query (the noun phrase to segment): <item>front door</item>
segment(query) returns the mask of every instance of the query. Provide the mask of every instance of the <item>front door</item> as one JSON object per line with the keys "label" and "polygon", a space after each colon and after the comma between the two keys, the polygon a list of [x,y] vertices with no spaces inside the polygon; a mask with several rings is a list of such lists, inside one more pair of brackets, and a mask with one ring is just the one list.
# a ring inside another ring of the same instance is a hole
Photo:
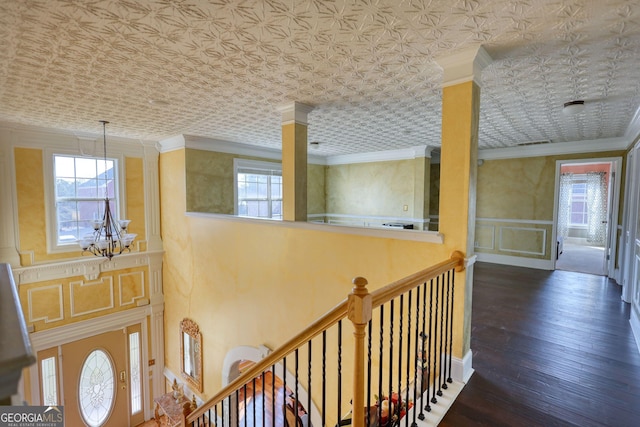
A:
{"label": "front door", "polygon": [[70,426],[95,426],[120,427],[129,425],[128,394],[127,354],[126,333],[122,329],[98,335],[70,343],[62,346],[62,393],[66,424]]}

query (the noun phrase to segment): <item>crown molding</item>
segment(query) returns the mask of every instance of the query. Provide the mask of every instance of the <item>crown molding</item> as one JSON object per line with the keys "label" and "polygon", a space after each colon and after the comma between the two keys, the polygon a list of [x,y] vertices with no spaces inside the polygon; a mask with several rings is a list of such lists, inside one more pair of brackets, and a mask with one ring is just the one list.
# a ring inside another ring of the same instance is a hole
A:
{"label": "crown molding", "polygon": [[[103,135],[41,127],[31,126],[14,123],[0,122],[0,132],[14,134],[9,140],[12,146],[41,149],[45,147],[66,152],[74,151],[82,155],[94,155],[87,152],[97,152],[99,156],[102,156]],[[128,156],[136,156],[143,157],[146,149],[150,148],[157,149],[156,142],[151,141],[110,136],[107,132],[107,148],[110,153],[116,152]]]}
{"label": "crown molding", "polygon": [[334,165],[390,161],[414,159],[423,157],[428,158],[431,156],[431,149],[427,146],[418,146],[404,149],[394,150],[389,150],[374,152],[354,154],[330,156],[326,158],[326,165]]}
{"label": "crown molding", "polygon": [[629,143],[627,148],[631,148],[635,141],[637,141],[640,137],[640,107],[638,107],[635,113],[626,130],[625,134],[625,138],[627,138]]}
{"label": "crown molding", "polygon": [[80,259],[15,268],[12,269],[15,281],[18,286],[44,281],[59,279],[78,276],[84,276],[86,280],[95,280],[101,273],[112,271],[151,265],[153,263],[161,262],[164,251],[155,251],[153,252],[136,252],[128,254],[123,254],[110,260],[106,260],[100,257],[83,257]]}
{"label": "crown molding", "polygon": [[629,145],[627,138],[610,138],[606,139],[575,141],[562,143],[553,143],[520,147],[497,148],[491,149],[483,149],[478,151],[478,159],[488,160],[507,159],[556,155],[573,154],[610,151],[622,150],[626,150]]}
{"label": "crown molding", "polygon": [[301,124],[308,125],[308,115],[315,107],[295,101],[290,103],[277,107],[278,111],[280,111],[282,115],[282,125],[288,124],[295,123]]}
{"label": "crown molding", "polygon": [[481,74],[485,67],[494,62],[491,57],[481,45],[477,45],[445,57],[437,58],[436,63],[443,69],[443,87],[449,86],[474,80],[479,86]]}
{"label": "crown molding", "polygon": [[202,137],[188,135],[184,135],[185,147],[188,148],[206,151],[212,151],[240,155],[253,156],[275,160],[281,160],[282,157],[281,150],[272,148],[262,147],[240,143]]}

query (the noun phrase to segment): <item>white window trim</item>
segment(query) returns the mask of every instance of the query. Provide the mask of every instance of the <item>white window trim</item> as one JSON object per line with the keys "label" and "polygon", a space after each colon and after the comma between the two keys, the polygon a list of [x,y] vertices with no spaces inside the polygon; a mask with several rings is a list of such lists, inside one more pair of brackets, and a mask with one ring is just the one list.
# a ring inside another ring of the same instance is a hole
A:
{"label": "white window trim", "polygon": [[[43,162],[43,170],[44,178],[46,183],[44,187],[45,197],[46,233],[47,249],[47,253],[59,253],[76,252],[81,250],[78,244],[74,242],[63,244],[58,244],[56,236],[57,218],[57,213],[55,207],[55,188],[54,165],[54,156],[57,155],[101,159],[101,156],[85,155],[79,154],[78,151],[44,148],[43,153],[44,157]],[[107,159],[115,160],[115,164],[117,181],[115,184],[116,192],[118,196],[118,209],[115,213],[118,218],[126,218],[126,202],[125,198],[126,188],[124,169],[124,155],[117,153],[114,155],[107,155]]]}
{"label": "white window trim", "polygon": [[[259,170],[270,171],[279,171],[282,173],[282,163],[261,161],[244,159],[238,158],[234,158],[234,215],[238,216],[238,184],[237,180],[238,170],[244,168],[250,168]],[[273,218],[271,218],[259,218],[269,220]]]}

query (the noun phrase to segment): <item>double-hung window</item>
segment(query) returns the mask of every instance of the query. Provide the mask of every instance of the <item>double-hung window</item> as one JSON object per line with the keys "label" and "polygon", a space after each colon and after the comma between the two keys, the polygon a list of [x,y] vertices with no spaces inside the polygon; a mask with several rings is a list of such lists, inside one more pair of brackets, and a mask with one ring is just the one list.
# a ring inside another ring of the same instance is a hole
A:
{"label": "double-hung window", "polygon": [[265,162],[240,159],[234,159],[235,192],[236,196],[235,212],[237,216],[264,218],[282,219],[282,168],[280,163]]}
{"label": "double-hung window", "polygon": [[117,160],[111,159],[97,158],[55,154],[53,157],[54,169],[55,227],[55,236],[52,236],[56,247],[73,244],[85,235],[94,231],[92,221],[101,220],[104,213],[104,201],[107,196],[110,200],[110,207],[113,213],[118,213]]}
{"label": "double-hung window", "polygon": [[570,226],[574,227],[585,227],[588,223],[588,206],[587,202],[586,179],[574,179],[572,184]]}

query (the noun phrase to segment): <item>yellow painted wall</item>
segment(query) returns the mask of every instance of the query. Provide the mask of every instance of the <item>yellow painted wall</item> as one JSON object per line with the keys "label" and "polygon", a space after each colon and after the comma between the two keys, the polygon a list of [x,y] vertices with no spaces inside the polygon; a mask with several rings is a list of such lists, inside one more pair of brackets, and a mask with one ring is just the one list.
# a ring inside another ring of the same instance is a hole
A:
{"label": "yellow painted wall", "polygon": [[220,389],[223,358],[230,349],[242,345],[277,347],[345,298],[351,289],[351,279],[356,276],[365,276],[370,282],[370,291],[450,257],[449,247],[443,245],[342,234],[290,227],[284,224],[231,218],[185,216],[184,187],[185,151],[166,152],[160,156],[160,179],[161,193],[175,195],[170,199],[162,197],[162,225],[165,254],[163,274],[165,301],[166,366],[174,372],[179,372],[179,322],[185,317],[191,318],[199,324],[203,333],[204,377],[204,399]]}
{"label": "yellow painted wall", "polygon": [[136,240],[140,251],[146,251],[146,228],[144,184],[144,171],[142,158],[126,157],[125,162],[126,208],[126,218],[132,220],[128,228],[127,232],[137,234]]}
{"label": "yellow painted wall", "polygon": [[[47,254],[46,231],[44,225],[46,221],[43,162],[43,151],[40,149],[18,148],[14,150],[16,177],[18,220],[20,243],[19,251],[22,266],[41,261],[68,258],[70,254]],[[80,252],[79,248],[72,256],[78,256]]]}
{"label": "yellow painted wall", "polygon": [[[19,252],[22,266],[27,266],[38,263],[49,262],[83,256],[78,246],[71,245],[68,252],[52,253],[47,252],[45,223],[47,223],[45,200],[45,186],[52,177],[45,177],[43,164],[45,160],[42,149],[16,147],[14,151],[16,178],[18,219],[20,242]],[[126,213],[132,221],[128,231],[138,234],[134,246],[142,250],[146,250],[145,238],[145,212],[143,160],[139,158],[125,158]]]}

